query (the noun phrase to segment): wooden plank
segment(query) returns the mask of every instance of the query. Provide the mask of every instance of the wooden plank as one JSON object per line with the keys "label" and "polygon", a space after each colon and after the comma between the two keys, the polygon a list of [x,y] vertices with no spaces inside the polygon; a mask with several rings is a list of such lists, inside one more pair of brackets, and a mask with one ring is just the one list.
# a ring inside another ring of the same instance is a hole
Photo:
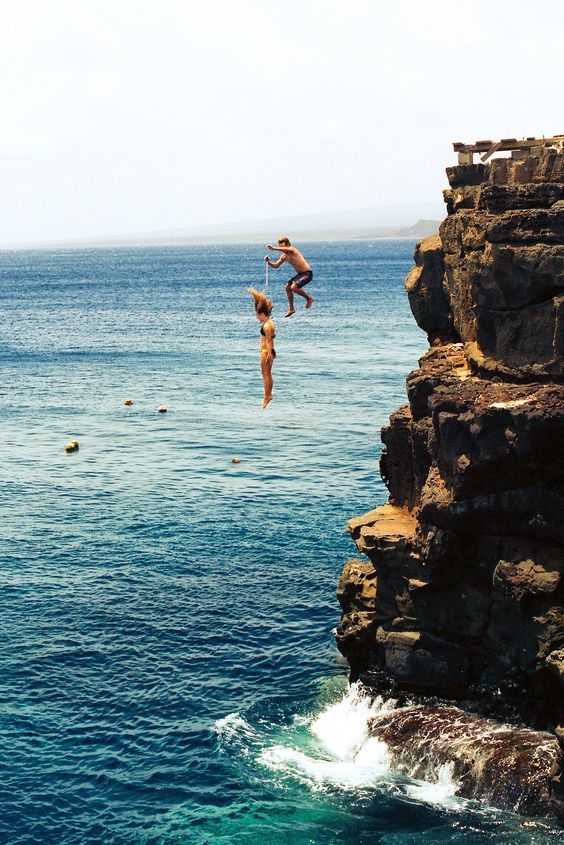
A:
{"label": "wooden plank", "polygon": [[500,149],[504,151],[513,150],[526,150],[532,147],[541,146],[545,146],[563,139],[564,136],[552,136],[554,137],[535,139],[525,139],[518,141],[503,140]]}
{"label": "wooden plank", "polygon": [[488,158],[500,149],[502,141],[497,143],[493,144],[481,158],[482,163],[486,162]]}
{"label": "wooden plank", "polygon": [[[528,138],[519,140],[512,138],[501,139],[496,145],[499,144],[497,151],[526,150],[532,147],[546,146],[564,140],[564,135],[555,135],[555,136],[543,138]],[[453,142],[453,148],[455,152],[464,153],[487,153],[492,146],[493,141],[479,141],[474,144],[466,144],[462,142]]]}

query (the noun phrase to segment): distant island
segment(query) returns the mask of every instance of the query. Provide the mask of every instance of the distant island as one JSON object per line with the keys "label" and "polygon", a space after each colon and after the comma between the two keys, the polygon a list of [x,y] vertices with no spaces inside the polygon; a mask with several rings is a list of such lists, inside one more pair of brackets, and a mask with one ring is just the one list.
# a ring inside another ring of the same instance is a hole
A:
{"label": "distant island", "polygon": [[408,226],[383,226],[320,228],[283,227],[279,226],[259,231],[252,230],[239,232],[213,232],[197,234],[159,234],[117,239],[97,239],[97,245],[109,245],[113,243],[125,246],[201,244],[238,243],[267,243],[279,233],[284,234],[289,228],[293,240],[306,241],[326,241],[389,238],[407,238],[420,239],[437,233],[441,220],[419,219],[415,224]]}
{"label": "distant island", "polygon": [[1,249],[107,248],[126,246],[165,246],[207,244],[266,243],[279,236],[286,235],[297,241],[338,241],[364,239],[397,238],[421,239],[437,233],[442,213],[440,203],[420,203],[402,206],[301,215],[232,223],[209,224],[205,226],[116,235],[76,238],[62,238],[50,241],[1,244]]}

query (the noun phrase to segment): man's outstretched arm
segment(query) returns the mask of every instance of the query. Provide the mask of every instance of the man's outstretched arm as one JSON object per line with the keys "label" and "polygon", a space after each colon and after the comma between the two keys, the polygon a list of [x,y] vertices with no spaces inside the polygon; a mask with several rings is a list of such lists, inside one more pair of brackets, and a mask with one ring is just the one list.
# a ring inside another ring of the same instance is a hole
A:
{"label": "man's outstretched arm", "polygon": [[294,253],[297,251],[295,247],[291,247],[275,246],[268,244],[267,249],[281,252],[287,255]]}
{"label": "man's outstretched arm", "polygon": [[277,261],[273,262],[268,255],[266,256],[265,257],[265,261],[269,266],[273,268],[277,268],[281,266],[286,260],[286,256],[283,254]]}

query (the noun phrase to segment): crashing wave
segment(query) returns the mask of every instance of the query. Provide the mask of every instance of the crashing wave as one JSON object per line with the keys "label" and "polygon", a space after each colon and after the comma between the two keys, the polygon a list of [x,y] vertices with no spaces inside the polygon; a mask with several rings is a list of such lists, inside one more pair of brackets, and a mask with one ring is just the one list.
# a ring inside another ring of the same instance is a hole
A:
{"label": "crashing wave", "polygon": [[345,789],[388,784],[396,777],[394,791],[414,800],[432,803],[448,804],[454,799],[475,799],[497,808],[532,816],[549,816],[551,812],[547,785],[549,773],[558,753],[557,744],[551,734],[500,724],[446,705],[397,707],[396,701],[370,697],[361,683],[351,684],[342,699],[307,720],[300,718],[298,729],[307,730],[307,735],[298,743],[296,734],[287,733],[284,738],[294,740],[292,746],[279,742],[262,749],[258,755],[260,763],[286,776],[296,777],[316,789],[331,785]]}

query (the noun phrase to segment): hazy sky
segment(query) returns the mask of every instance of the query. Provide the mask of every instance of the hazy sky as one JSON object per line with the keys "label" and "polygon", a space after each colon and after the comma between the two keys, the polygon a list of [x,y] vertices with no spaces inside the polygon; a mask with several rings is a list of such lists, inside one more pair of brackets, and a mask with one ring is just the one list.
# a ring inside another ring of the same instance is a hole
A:
{"label": "hazy sky", "polygon": [[444,166],[455,161],[451,141],[564,133],[563,79],[564,7],[562,0],[431,0],[427,2],[360,0],[182,0],[95,0],[2,0],[0,67],[1,120],[0,243],[139,232],[211,223],[435,200],[445,185]]}

